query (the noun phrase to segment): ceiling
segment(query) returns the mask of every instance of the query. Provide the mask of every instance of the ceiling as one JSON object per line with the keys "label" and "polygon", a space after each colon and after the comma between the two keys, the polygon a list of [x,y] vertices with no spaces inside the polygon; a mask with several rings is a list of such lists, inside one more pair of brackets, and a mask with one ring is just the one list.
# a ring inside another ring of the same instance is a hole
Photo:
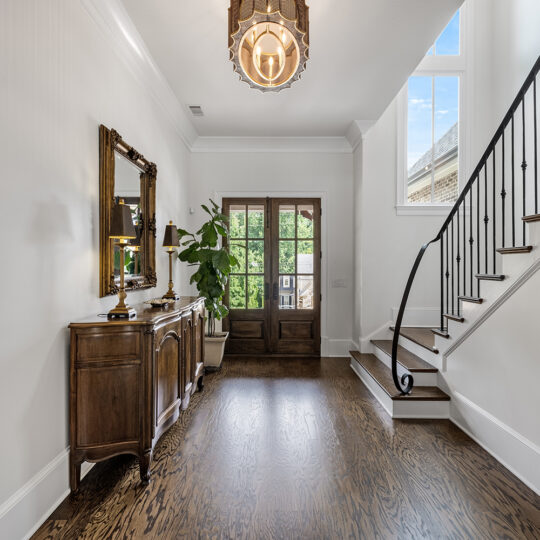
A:
{"label": "ceiling", "polygon": [[366,121],[375,120],[379,117],[460,5],[462,0],[307,0],[310,10],[310,59],[301,80],[279,93],[262,93],[241,82],[233,71],[227,46],[229,0],[123,0],[124,5],[152,55],[182,105],[189,115],[188,105],[202,105],[205,114],[204,118],[191,118],[195,128],[200,136],[344,136],[353,120]]}

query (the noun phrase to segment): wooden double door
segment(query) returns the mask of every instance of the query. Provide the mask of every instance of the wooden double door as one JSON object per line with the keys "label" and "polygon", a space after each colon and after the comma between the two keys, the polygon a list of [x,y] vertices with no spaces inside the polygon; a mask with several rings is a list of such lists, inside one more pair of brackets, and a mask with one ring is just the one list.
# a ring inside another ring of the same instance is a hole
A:
{"label": "wooden double door", "polygon": [[320,356],[321,252],[321,208],[320,199],[302,198],[223,198],[223,211],[229,218],[230,235],[228,247],[238,260],[240,264],[230,276],[225,301],[230,311],[222,326],[230,333],[225,353],[235,355],[265,355]]}

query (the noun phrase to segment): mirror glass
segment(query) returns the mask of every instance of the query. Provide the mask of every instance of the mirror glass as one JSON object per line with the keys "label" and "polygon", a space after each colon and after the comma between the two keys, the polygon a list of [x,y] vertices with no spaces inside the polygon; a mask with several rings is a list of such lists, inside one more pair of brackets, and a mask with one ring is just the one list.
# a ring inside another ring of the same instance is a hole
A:
{"label": "mirror glass", "polygon": [[[130,207],[133,221],[137,234],[137,238],[129,241],[127,247],[124,251],[124,268],[126,283],[129,283],[129,280],[142,275],[143,269],[141,255],[143,251],[141,247],[142,232],[141,207],[141,170],[117,152],[115,152],[114,198],[116,203],[121,199]],[[115,279],[119,281],[120,271],[120,251],[117,243],[115,242],[112,254]]]}

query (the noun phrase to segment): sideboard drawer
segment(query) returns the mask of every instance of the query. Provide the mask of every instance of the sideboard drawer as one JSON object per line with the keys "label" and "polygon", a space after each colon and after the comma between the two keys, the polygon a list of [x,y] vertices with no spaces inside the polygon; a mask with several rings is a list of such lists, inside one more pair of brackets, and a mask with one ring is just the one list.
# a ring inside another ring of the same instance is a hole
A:
{"label": "sideboard drawer", "polygon": [[119,331],[115,329],[103,329],[98,332],[86,332],[77,334],[77,363],[84,362],[99,362],[110,359],[121,360],[134,360],[139,359],[140,351],[140,331]]}

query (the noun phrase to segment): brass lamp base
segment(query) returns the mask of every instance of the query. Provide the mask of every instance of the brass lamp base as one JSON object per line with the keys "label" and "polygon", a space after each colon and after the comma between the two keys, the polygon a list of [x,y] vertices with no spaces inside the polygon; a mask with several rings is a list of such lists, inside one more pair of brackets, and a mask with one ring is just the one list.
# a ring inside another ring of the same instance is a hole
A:
{"label": "brass lamp base", "polygon": [[170,290],[161,298],[166,299],[179,300],[179,298],[180,298],[178,294],[172,290]]}
{"label": "brass lamp base", "polygon": [[112,319],[130,319],[136,317],[136,310],[133,308],[128,306],[120,307],[117,306],[109,312],[107,316],[109,320]]}

